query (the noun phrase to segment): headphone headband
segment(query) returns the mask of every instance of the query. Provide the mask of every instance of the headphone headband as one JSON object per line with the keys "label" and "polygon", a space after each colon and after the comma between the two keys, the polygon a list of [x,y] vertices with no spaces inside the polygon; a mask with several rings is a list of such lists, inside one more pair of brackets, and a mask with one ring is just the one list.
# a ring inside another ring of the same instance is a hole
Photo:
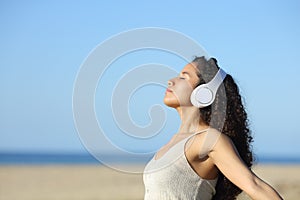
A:
{"label": "headphone headband", "polygon": [[227,74],[223,69],[219,68],[218,72],[216,74],[213,79],[209,82],[206,84],[215,91],[217,91],[218,87],[220,86]]}

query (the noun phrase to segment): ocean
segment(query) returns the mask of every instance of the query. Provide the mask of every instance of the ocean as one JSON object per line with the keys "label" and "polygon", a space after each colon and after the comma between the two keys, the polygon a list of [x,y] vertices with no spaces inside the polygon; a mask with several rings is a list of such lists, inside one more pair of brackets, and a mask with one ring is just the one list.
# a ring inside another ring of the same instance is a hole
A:
{"label": "ocean", "polygon": [[[91,155],[86,153],[78,154],[64,154],[42,153],[0,153],[0,165],[22,165],[45,164],[103,164]],[[300,164],[300,157],[285,157],[265,156],[256,156],[255,163],[272,164]],[[103,160],[114,163],[135,164],[144,163],[149,160],[149,154],[147,157],[143,157],[138,159],[134,159],[122,156],[110,154],[102,155]]]}
{"label": "ocean", "polygon": [[[7,165],[14,164],[18,165],[43,164],[103,164],[98,160],[90,154],[86,153],[72,154],[68,154],[38,153],[0,153],[0,165]],[[142,158],[137,159],[132,157],[126,157],[113,154],[106,154],[101,156],[101,160],[111,163],[128,163],[133,164],[144,163],[149,160],[149,156]]]}

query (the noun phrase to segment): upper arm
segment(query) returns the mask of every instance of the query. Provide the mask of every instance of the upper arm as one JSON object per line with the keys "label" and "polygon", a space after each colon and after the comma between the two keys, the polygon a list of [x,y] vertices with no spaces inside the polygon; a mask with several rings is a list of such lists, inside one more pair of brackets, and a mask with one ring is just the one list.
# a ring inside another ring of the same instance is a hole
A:
{"label": "upper arm", "polygon": [[210,150],[209,156],[213,162],[218,168],[231,182],[244,191],[253,199],[268,199],[273,200],[278,199],[282,200],[282,197],[278,194],[276,190],[269,185],[258,177],[251,171],[240,157],[239,154],[234,145],[229,137],[221,133],[218,140],[211,151]]}
{"label": "upper arm", "polygon": [[221,133],[218,140],[209,154],[209,156],[213,161],[220,171],[234,184],[247,193],[252,193],[253,185],[255,185],[255,181],[256,177],[240,157],[239,154],[234,145],[229,137]]}

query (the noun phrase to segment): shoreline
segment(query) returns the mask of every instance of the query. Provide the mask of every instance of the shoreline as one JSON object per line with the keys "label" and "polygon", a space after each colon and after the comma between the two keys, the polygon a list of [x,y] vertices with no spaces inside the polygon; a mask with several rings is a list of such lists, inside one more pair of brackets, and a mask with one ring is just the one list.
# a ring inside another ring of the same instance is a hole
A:
{"label": "shoreline", "polygon": [[[28,152],[24,153],[18,152],[0,152],[0,165],[28,165],[51,164],[72,164],[103,164],[89,153],[65,153],[67,154],[59,153],[40,153]],[[102,160],[113,164],[118,162],[123,163],[134,164],[139,165],[148,162],[155,154],[146,154],[138,158],[134,158],[134,160],[132,156],[127,156],[109,153],[101,155]],[[300,156],[282,156],[280,157],[272,155],[256,155],[254,158],[254,164],[300,164]]]}

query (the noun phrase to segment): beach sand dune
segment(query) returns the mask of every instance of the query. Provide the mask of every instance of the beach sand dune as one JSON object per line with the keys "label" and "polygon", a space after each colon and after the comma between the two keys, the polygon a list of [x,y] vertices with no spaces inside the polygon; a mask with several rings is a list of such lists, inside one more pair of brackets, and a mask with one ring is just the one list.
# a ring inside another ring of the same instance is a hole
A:
{"label": "beach sand dune", "polygon": [[[131,174],[117,171],[104,166],[96,165],[31,165],[33,166],[24,165],[22,166],[0,166],[0,200],[54,200],[133,200],[139,200],[143,199],[144,191],[142,176],[141,174]],[[298,200],[300,195],[300,165],[258,165],[254,167],[254,172],[267,182],[271,184],[285,199],[294,200]],[[251,199],[244,194],[237,199],[242,200]]]}

